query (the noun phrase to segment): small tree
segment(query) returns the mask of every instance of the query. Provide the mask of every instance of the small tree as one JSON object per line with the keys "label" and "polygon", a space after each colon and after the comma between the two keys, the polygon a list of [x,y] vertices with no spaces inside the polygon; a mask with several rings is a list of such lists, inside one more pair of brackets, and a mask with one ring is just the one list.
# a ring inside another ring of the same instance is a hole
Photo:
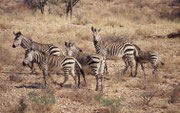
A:
{"label": "small tree", "polygon": [[35,11],[38,9],[40,9],[42,14],[44,13],[44,9],[45,5],[50,4],[57,5],[59,3],[65,3],[66,5],[66,17],[67,19],[70,12],[70,18],[72,18],[73,7],[81,0],[24,0],[24,1],[29,7]]}
{"label": "small tree", "polygon": [[38,9],[40,9],[42,14],[44,13],[44,7],[47,3],[47,0],[24,0],[24,3],[28,5],[29,7],[35,11]]}
{"label": "small tree", "polygon": [[70,0],[68,1],[67,2],[67,7],[66,11],[66,15],[67,19],[70,11],[70,18],[72,18],[73,7],[77,4],[78,1],[79,3],[79,0]]}

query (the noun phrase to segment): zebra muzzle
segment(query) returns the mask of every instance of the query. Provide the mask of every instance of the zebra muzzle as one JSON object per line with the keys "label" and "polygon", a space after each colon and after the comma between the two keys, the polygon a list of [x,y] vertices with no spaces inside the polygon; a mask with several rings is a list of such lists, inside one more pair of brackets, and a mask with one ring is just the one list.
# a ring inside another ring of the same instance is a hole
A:
{"label": "zebra muzzle", "polygon": [[26,63],[22,62],[22,65],[25,66],[26,66]]}
{"label": "zebra muzzle", "polygon": [[16,46],[14,45],[11,46],[14,48],[16,48]]}

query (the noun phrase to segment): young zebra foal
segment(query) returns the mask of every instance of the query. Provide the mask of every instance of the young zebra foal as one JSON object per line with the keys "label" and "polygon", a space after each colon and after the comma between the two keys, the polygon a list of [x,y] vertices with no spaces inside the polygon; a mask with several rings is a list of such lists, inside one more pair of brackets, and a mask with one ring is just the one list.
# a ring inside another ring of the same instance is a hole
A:
{"label": "young zebra foal", "polygon": [[[58,56],[62,54],[63,56],[64,54],[64,53],[61,48],[59,48],[51,44],[43,44],[32,41],[33,40],[21,34],[23,33],[20,32],[14,33],[13,31],[13,33],[15,36],[14,41],[12,47],[15,48],[19,46],[20,46],[25,49],[25,51],[31,50],[29,49],[32,48],[34,50],[42,52],[48,55]],[[28,66],[31,70],[32,75],[35,71],[33,64],[33,62],[30,62],[28,65]]]}
{"label": "young zebra foal", "polygon": [[[136,48],[137,52],[133,53],[137,55],[135,55],[136,64],[136,68],[135,77],[137,74],[137,70],[139,62],[144,73],[144,78],[146,75],[144,69],[144,68],[143,64],[148,63],[150,62],[154,69],[152,73],[155,74],[156,71],[157,73],[158,69],[158,63],[157,65],[158,61],[158,57],[154,52],[150,51],[142,51],[138,46],[134,44],[134,45]],[[164,63],[160,61],[160,64],[163,65],[164,65]]]}
{"label": "young zebra foal", "polygon": [[[25,66],[31,62],[33,62],[37,63],[40,69],[41,71],[42,69],[43,75],[44,80],[45,88],[47,83],[46,81],[46,77],[47,75],[50,76],[50,72],[54,71],[55,72],[63,70],[64,74],[64,81],[59,85],[63,86],[63,84],[68,80],[68,76],[70,73],[75,81],[75,85],[76,84],[75,73],[75,65],[77,65],[80,70],[81,74],[84,75],[84,73],[81,66],[78,61],[74,58],[69,56],[57,56],[45,55],[45,54],[38,51],[30,50],[31,51],[26,51],[25,57],[23,63],[24,67]],[[78,85],[79,87],[79,82]]]}
{"label": "young zebra foal", "polygon": [[100,75],[101,83],[101,89],[99,90],[103,90],[103,78],[105,66],[105,57],[102,56],[98,54],[88,55],[84,53],[83,52],[80,48],[76,47],[74,43],[69,43],[65,42],[66,50],[68,56],[71,56],[76,58],[82,66],[84,71],[87,73],[90,73],[96,77],[96,90],[95,88],[96,92],[99,88],[99,79],[98,75]]}

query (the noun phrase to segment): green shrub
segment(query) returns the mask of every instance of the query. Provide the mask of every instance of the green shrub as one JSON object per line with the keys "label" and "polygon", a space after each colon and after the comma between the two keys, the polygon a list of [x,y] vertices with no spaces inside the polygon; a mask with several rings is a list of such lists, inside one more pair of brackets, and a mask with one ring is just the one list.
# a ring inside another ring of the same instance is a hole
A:
{"label": "green shrub", "polygon": [[54,92],[50,90],[45,90],[45,92],[43,92],[43,94],[38,93],[33,91],[34,92],[29,92],[28,94],[29,100],[30,100],[34,103],[44,105],[50,105],[55,104],[56,101],[55,100]]}
{"label": "green shrub", "polygon": [[97,95],[96,98],[96,100],[100,101],[103,105],[109,107],[110,109],[110,113],[119,113],[117,112],[121,109],[119,108],[123,106],[122,101],[124,101],[124,99],[117,97],[119,98],[111,99],[106,99],[99,95]]}

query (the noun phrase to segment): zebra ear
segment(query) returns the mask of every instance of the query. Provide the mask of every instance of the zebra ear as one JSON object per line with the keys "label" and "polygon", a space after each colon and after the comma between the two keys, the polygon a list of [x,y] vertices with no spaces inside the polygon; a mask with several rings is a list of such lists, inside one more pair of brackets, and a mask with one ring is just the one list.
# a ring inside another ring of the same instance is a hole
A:
{"label": "zebra ear", "polygon": [[66,41],[65,44],[66,48],[68,45]]}
{"label": "zebra ear", "polygon": [[101,29],[102,28],[98,29],[98,32],[102,31],[101,30]]}
{"label": "zebra ear", "polygon": [[91,27],[92,32],[94,32],[94,27]]}
{"label": "zebra ear", "polygon": [[16,34],[13,30],[13,34],[16,35]]}
{"label": "zebra ear", "polygon": [[96,28],[92,27],[91,28],[92,32],[96,32]]}

